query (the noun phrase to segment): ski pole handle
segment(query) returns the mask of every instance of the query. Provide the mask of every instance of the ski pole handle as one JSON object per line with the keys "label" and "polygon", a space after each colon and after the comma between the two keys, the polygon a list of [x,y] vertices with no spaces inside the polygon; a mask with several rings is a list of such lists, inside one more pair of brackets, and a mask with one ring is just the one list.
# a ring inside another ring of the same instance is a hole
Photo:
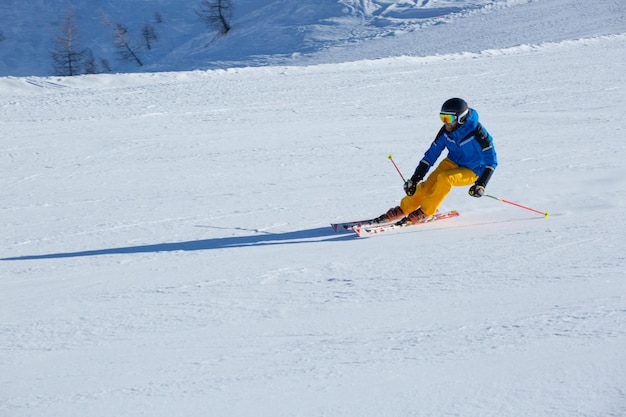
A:
{"label": "ski pole handle", "polygon": [[549,212],[544,212],[528,207],[522,205],[517,203],[513,202],[497,197],[491,195],[485,194],[485,196],[502,202],[528,210],[534,212],[544,215],[544,217],[548,217],[549,216]]}
{"label": "ski pole handle", "polygon": [[401,172],[393,159],[392,154],[388,155],[388,158],[392,163],[398,173],[402,179],[405,184],[407,182],[402,173]]}

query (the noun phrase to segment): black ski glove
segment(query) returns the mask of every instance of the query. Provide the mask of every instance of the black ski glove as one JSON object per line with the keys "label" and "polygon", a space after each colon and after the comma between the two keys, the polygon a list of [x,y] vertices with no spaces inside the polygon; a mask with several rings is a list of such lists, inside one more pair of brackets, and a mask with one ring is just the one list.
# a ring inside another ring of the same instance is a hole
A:
{"label": "black ski glove", "polygon": [[470,196],[474,197],[479,198],[485,195],[485,188],[491,177],[494,171],[493,167],[487,166],[482,175],[478,179],[475,184],[471,186],[468,192]]}
{"label": "black ski glove", "polygon": [[411,196],[415,194],[417,183],[413,182],[413,180],[409,179],[404,184],[404,190],[406,194],[406,195]]}
{"label": "black ski glove", "polygon": [[410,196],[414,195],[418,183],[422,181],[429,168],[429,166],[426,162],[422,160],[415,169],[414,173],[410,179],[405,182],[404,186],[404,190],[407,195]]}
{"label": "black ski glove", "polygon": [[485,187],[481,185],[477,185],[475,184],[470,187],[469,191],[469,195],[473,197],[479,198],[483,196],[485,193]]}

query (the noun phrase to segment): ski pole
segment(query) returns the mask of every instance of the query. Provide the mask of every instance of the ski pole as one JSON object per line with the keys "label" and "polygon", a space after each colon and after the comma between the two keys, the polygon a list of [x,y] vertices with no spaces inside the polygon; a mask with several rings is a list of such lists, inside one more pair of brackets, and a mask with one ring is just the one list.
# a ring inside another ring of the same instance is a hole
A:
{"label": "ski pole", "polygon": [[544,212],[528,207],[522,205],[517,203],[513,202],[497,197],[490,195],[485,194],[485,196],[499,201],[519,207],[524,209],[544,215],[544,217],[548,217],[549,216],[549,212]]}
{"label": "ski pole", "polygon": [[391,161],[395,168],[398,173],[402,179],[405,183],[407,182],[393,159],[392,154],[388,155],[388,159]]}

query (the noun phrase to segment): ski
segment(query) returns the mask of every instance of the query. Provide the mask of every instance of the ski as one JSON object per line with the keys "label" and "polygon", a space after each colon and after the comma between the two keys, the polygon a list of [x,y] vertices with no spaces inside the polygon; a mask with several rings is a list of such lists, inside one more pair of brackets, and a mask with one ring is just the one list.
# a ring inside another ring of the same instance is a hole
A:
{"label": "ski", "polygon": [[388,222],[386,223],[376,223],[374,218],[370,219],[366,219],[357,221],[353,221],[341,223],[330,223],[335,232],[352,231],[354,227],[359,226],[378,226],[386,224],[392,224]]}
{"label": "ski", "polygon": [[350,228],[360,237],[366,237],[395,231],[409,227],[419,226],[428,223],[459,216],[461,214],[457,211],[454,210],[435,214],[431,219],[426,222],[420,223],[389,223],[377,225],[355,225]]}

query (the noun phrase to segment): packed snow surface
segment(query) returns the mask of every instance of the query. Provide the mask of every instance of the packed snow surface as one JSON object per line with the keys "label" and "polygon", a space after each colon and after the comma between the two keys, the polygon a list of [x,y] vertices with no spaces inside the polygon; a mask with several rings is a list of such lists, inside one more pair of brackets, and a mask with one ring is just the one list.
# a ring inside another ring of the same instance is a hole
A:
{"label": "packed snow surface", "polygon": [[[583,3],[596,29],[590,29],[570,0],[491,2],[440,2],[451,9],[440,24],[414,26],[406,33],[321,50],[304,57],[308,65],[241,66],[225,69],[70,77],[0,77],[0,204],[2,245],[0,252],[0,417],[197,416],[247,417],[340,416],[587,417],[626,416],[626,345],[625,214],[626,198],[624,109],[626,105],[626,30],[612,19],[624,10],[621,0]],[[500,162],[486,193],[550,214],[545,216],[492,198],[469,198],[466,188],[454,188],[441,209],[459,209],[459,217],[370,238],[334,233],[329,223],[375,216],[396,205],[403,195],[401,179],[387,158],[390,153],[405,176],[410,175],[439,129],[438,110],[445,98],[465,97],[493,137]],[[361,9],[397,17],[430,2],[361,1]],[[408,54],[401,42],[432,34],[442,29],[438,53]],[[493,36],[475,41],[482,47],[456,49],[451,28],[483,28]],[[525,31],[533,42],[509,42],[508,28]],[[583,29],[556,38],[549,22]],[[525,12],[533,16],[514,27],[503,17]],[[331,12],[331,2],[321,2],[317,13]],[[342,47],[349,59],[339,62]]]}

